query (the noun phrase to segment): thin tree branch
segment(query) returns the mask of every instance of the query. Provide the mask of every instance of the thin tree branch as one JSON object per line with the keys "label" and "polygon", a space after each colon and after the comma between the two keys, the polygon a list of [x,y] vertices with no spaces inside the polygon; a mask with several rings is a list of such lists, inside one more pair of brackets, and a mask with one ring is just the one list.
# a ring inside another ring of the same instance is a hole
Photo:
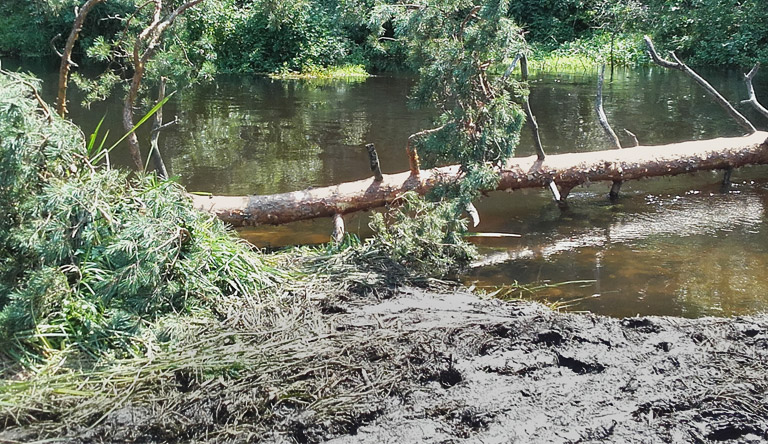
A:
{"label": "thin tree branch", "polygon": [[506,81],[514,70],[516,66],[516,65],[521,58],[523,54],[519,52],[510,64],[502,77],[502,82]]}
{"label": "thin tree branch", "polygon": [[[545,158],[545,154],[540,136],[538,124],[530,106],[530,95],[525,100],[524,107],[527,119],[527,122],[532,132],[534,140],[534,144],[538,160],[542,162]],[[527,83],[529,73],[528,70],[527,56],[521,53],[520,59],[522,80]]]}
{"label": "thin tree branch", "polygon": [[627,129],[625,128],[624,130],[626,134],[630,136],[632,138],[633,142],[633,147],[640,146],[639,141],[636,135]]}
{"label": "thin tree branch", "polygon": [[79,11],[76,7],[76,17],[74,22],[63,52],[60,56],[61,62],[59,72],[59,80],[57,98],[57,113],[63,117],[67,114],[66,103],[66,98],[70,67],[75,65],[71,60],[71,53],[82,29],[86,16],[94,6],[106,0],[88,0]]}
{"label": "thin tree branch", "polygon": [[[153,125],[150,138],[150,153],[156,174],[162,179],[167,179],[169,176],[165,165],[160,153],[159,146],[159,135],[163,127],[163,107],[161,106],[155,113]],[[158,95],[157,100],[159,104],[165,99],[166,77],[161,77],[159,86],[158,87]]]}
{"label": "thin tree branch", "polygon": [[25,80],[17,75],[4,70],[0,69],[0,73],[10,76],[19,82],[31,89],[33,95],[38,103],[40,107],[43,111],[44,116],[49,123],[53,123],[53,116],[50,109],[46,103],[42,98],[39,93],[38,89],[31,83]]}
{"label": "thin tree branch", "polygon": [[682,71],[702,86],[712,99],[720,105],[736,122],[750,133],[757,131],[750,121],[740,113],[710,84],[693,70],[682,62],[675,54],[674,52],[670,52],[670,56],[675,60],[673,62],[663,59],[657,54],[650,37],[645,36],[644,40],[648,49],[648,52],[654,62],[663,67]]}
{"label": "thin tree branch", "polygon": [[472,8],[472,9],[466,17],[461,24],[460,29],[458,35],[458,40],[461,41],[463,40],[463,36],[466,26],[471,19],[478,17],[476,12],[480,12],[481,6],[477,5]]}
{"label": "thin tree branch", "polygon": [[56,53],[59,58],[63,58],[63,54],[56,48],[55,43],[56,41],[62,37],[61,33],[60,33],[56,35],[49,41],[49,44],[52,50]]}
{"label": "thin tree branch", "polygon": [[606,65],[602,64],[598,74],[597,93],[595,103],[595,110],[597,114],[599,122],[601,125],[608,140],[614,148],[620,149],[622,148],[618,137],[608,121],[603,106],[603,93],[602,95],[604,80],[604,76]]}
{"label": "thin tree branch", "polygon": [[744,75],[746,86],[747,84],[747,91],[750,99],[742,101],[742,103],[749,103],[759,112],[764,116],[768,118],[768,110],[760,104],[756,96],[753,84],[752,83],[753,78],[755,77],[758,72],[760,65],[758,61],[754,66],[749,73]]}

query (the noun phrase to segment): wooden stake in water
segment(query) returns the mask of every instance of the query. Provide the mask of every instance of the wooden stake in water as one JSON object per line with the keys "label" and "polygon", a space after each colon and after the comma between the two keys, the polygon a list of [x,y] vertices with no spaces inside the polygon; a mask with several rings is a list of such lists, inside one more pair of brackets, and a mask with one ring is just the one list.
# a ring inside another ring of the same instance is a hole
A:
{"label": "wooden stake in water", "polygon": [[343,240],[345,232],[345,227],[342,215],[336,212],[333,217],[334,228],[332,234],[332,240],[336,243],[341,243]]}
{"label": "wooden stake in water", "polygon": [[374,173],[375,179],[376,182],[380,182],[384,179],[381,171],[380,164],[376,149],[374,143],[366,144],[366,148],[368,153],[371,171]]}

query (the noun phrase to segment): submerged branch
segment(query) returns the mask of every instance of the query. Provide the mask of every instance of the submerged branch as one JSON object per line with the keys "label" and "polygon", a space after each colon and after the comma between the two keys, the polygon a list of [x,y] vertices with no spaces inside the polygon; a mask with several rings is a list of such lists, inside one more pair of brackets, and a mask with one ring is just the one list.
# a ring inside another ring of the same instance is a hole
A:
{"label": "submerged branch", "polygon": [[657,53],[651,40],[648,36],[644,36],[644,40],[648,49],[648,53],[656,64],[669,69],[674,69],[682,71],[703,87],[710,97],[717,103],[742,127],[753,134],[756,130],[750,121],[735,109],[715,88],[679,59],[674,52],[670,52],[670,56],[674,59],[674,62],[661,58]]}
{"label": "submerged branch", "polygon": [[749,98],[750,99],[742,101],[742,103],[749,103],[759,112],[764,116],[768,118],[768,110],[760,104],[756,96],[754,88],[752,81],[758,72],[760,65],[758,61],[754,66],[749,73],[744,75],[745,81]]}
{"label": "submerged branch", "polygon": [[[530,106],[530,95],[525,100],[524,106],[527,122],[532,132],[534,142],[534,146],[537,154],[537,158],[542,162],[545,158],[545,154],[541,140],[538,124]],[[527,82],[528,78],[528,69],[527,56],[524,53],[520,59],[521,67],[521,74],[523,82]],[[555,200],[560,200],[556,198]]]}
{"label": "submerged branch", "polygon": [[605,64],[602,65],[598,75],[597,92],[595,103],[595,108],[599,121],[609,141],[614,148],[618,149],[622,148],[618,137],[609,123],[603,107],[603,89],[605,68]]}

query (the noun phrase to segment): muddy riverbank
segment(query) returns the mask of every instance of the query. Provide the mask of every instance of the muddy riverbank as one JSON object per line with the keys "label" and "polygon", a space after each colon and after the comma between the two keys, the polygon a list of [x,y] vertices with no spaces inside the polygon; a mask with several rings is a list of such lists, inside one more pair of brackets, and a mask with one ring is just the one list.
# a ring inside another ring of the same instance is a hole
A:
{"label": "muddy riverbank", "polygon": [[[406,288],[386,297],[363,296],[329,297],[317,304],[317,317],[306,317],[316,335],[292,344],[292,353],[314,354],[310,368],[292,368],[287,363],[278,375],[318,395],[313,402],[280,402],[280,378],[265,382],[255,374],[238,378],[199,377],[177,370],[156,388],[157,395],[132,402],[129,395],[117,397],[122,402],[77,423],[69,423],[55,436],[51,436],[52,425],[64,417],[41,417],[26,426],[0,431],[0,442],[30,442],[45,436],[66,442],[160,442],[385,443],[532,442],[565,443],[588,442],[765,442],[768,438],[768,315],[728,318],[685,319],[665,317],[611,318],[592,315],[559,313],[537,304],[482,299],[463,290],[435,292]],[[236,339],[221,346],[235,354],[243,353],[246,343]]]}
{"label": "muddy riverbank", "polygon": [[381,405],[381,415],[357,429],[356,434],[332,439],[332,443],[547,442],[764,442],[768,436],[768,317],[686,319],[658,317],[616,319],[599,316],[557,313],[538,306],[482,300],[464,294],[432,295],[416,292],[380,304],[358,308],[356,312],[382,320],[356,328],[392,328],[425,334],[425,353],[415,359],[424,359],[415,389],[404,395],[387,399]]}

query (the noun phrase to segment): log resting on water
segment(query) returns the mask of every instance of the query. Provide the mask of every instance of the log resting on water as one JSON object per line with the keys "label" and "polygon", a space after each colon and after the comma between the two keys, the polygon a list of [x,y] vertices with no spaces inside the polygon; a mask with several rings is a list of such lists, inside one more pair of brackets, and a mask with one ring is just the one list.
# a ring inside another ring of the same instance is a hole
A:
{"label": "log resting on water", "polygon": [[[536,156],[514,158],[499,171],[500,180],[496,190],[513,190],[527,188],[543,188],[553,180],[563,189],[598,181],[621,181],[710,170],[727,169],[753,164],[768,164],[768,132],[756,132],[748,136],[684,142],[655,146],[644,146],[615,150],[548,155],[544,161],[539,161]],[[424,194],[441,180],[459,177],[459,167],[454,165],[420,171],[418,177],[408,172],[384,175],[382,181],[375,181],[373,177],[337,185],[279,194],[258,196],[192,196],[196,208],[210,212],[233,226],[246,226],[264,224],[278,224],[348,213],[381,207],[393,201],[404,192],[411,190]]]}

